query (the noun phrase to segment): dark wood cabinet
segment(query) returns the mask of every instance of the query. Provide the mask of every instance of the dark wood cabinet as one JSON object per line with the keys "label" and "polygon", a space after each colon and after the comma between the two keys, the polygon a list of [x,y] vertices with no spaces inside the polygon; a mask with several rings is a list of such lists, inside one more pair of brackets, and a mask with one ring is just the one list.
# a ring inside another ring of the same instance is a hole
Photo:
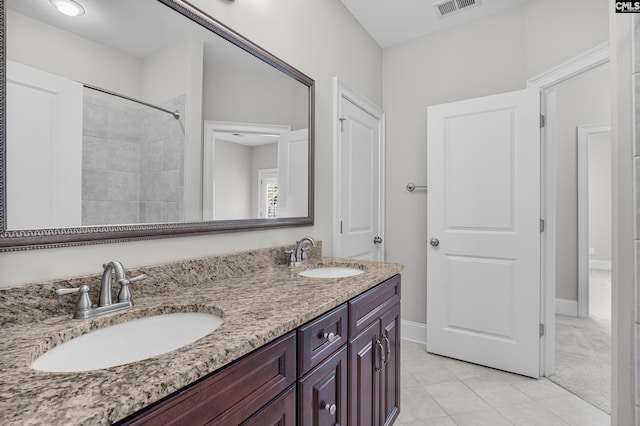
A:
{"label": "dark wood cabinet", "polygon": [[348,335],[348,311],[347,304],[343,304],[337,308],[315,319],[298,329],[298,375],[301,376],[305,374],[325,359],[339,348],[347,343]]}
{"label": "dark wood cabinet", "polygon": [[240,424],[296,382],[296,334],[292,332],[259,349],[233,364],[184,389],[155,405],[120,423],[126,425],[221,425]]}
{"label": "dark wood cabinet", "polygon": [[347,349],[346,344],[340,349],[311,372],[300,380],[298,384],[299,394],[299,426],[322,426],[347,425]]}
{"label": "dark wood cabinet", "polygon": [[381,420],[380,424],[387,425],[391,425],[399,415],[400,403],[400,304],[398,303],[385,314],[381,318],[382,343],[386,352],[380,373],[380,410]]}
{"label": "dark wood cabinet", "polygon": [[258,349],[243,358],[119,422],[118,425],[179,425],[312,426],[339,425],[366,426],[391,425],[399,415],[400,403],[400,275],[396,275],[357,297]]}
{"label": "dark wood cabinet", "polygon": [[296,385],[292,385],[288,390],[248,419],[248,420],[242,423],[242,426],[296,426]]}
{"label": "dark wood cabinet", "polygon": [[[399,274],[349,302],[350,310],[350,330],[354,330],[350,336],[349,345],[349,377],[348,381],[349,403],[349,424],[353,426],[373,426],[393,424],[400,412],[400,279]],[[375,311],[377,315],[368,314]]]}

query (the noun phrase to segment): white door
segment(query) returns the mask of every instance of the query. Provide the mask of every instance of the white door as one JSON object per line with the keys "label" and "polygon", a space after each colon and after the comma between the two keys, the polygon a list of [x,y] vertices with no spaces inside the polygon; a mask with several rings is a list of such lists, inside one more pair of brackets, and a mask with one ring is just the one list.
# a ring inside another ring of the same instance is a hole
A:
{"label": "white door", "polygon": [[428,111],[428,236],[430,243],[427,259],[427,351],[532,377],[539,377],[540,333],[540,159],[539,92],[537,88],[430,107]]}
{"label": "white door", "polygon": [[6,138],[7,172],[7,229],[64,227],[81,225],[82,181],[82,85],[68,79],[16,63],[7,60],[7,134]]}
{"label": "white door", "polygon": [[308,138],[309,130],[305,128],[281,134],[278,145],[278,169],[279,173],[278,180],[278,217],[309,217],[308,195],[309,153],[309,147]]}
{"label": "white door", "polygon": [[376,261],[382,261],[384,254],[381,231],[381,181],[383,165],[381,155],[381,121],[344,97],[340,101],[340,127],[338,139],[339,171],[338,177],[339,205],[339,230],[335,256]]}

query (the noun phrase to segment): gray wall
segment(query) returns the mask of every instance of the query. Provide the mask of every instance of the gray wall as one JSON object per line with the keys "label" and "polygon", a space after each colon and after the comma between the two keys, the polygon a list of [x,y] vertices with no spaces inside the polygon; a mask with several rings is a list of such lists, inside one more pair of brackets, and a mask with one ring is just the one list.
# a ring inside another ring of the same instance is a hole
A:
{"label": "gray wall", "polygon": [[577,301],[578,285],[578,261],[577,248],[578,234],[577,223],[578,213],[577,196],[578,192],[577,173],[577,126],[610,122],[610,68],[605,68],[592,71],[563,85],[556,89],[557,124],[555,145],[556,155],[556,298]]}
{"label": "gray wall", "polygon": [[612,259],[611,252],[611,232],[612,228],[611,199],[612,172],[611,163],[611,134],[606,134],[592,136],[589,141],[589,176],[588,180],[589,192],[589,247],[594,249],[594,253],[589,255],[590,261],[597,261],[611,264]]}
{"label": "gray wall", "polygon": [[403,319],[422,324],[426,323],[426,261],[428,233],[426,227],[427,205],[425,191],[410,193],[403,189],[408,182],[426,183],[426,160],[427,106],[526,88],[527,80],[608,40],[608,2],[569,0],[559,2],[552,0],[535,0],[515,9],[456,28],[385,49],[383,53],[383,81],[387,147],[386,192],[387,260],[404,263],[406,267],[403,273],[403,292],[410,297],[403,297]]}

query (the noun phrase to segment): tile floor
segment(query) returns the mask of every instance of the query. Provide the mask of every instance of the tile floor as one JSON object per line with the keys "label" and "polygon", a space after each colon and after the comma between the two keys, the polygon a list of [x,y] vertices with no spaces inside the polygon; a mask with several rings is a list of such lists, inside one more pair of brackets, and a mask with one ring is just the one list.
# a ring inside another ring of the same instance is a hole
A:
{"label": "tile floor", "polygon": [[546,379],[533,379],[426,353],[424,345],[402,340],[401,345],[401,413],[395,425],[456,426],[507,426],[511,425],[570,426],[610,426],[610,416]]}

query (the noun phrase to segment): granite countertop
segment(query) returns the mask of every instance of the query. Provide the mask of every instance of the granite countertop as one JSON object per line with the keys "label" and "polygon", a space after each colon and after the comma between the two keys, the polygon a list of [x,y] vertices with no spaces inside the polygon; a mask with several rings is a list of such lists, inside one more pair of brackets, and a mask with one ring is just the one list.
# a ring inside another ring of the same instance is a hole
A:
{"label": "granite countertop", "polygon": [[[90,320],[71,320],[75,296],[60,299],[51,295],[53,289],[90,281],[94,300],[98,276],[56,281],[0,290],[0,341],[4,342],[0,357],[0,424],[17,425],[111,424],[174,392],[339,305],[401,271],[401,264],[314,257],[308,265],[292,268],[283,263],[281,248],[131,269],[129,277],[144,272],[150,277],[142,284],[138,283],[131,286],[136,306],[126,311]],[[29,366],[40,355],[56,345],[94,329],[144,316],[172,312],[207,312],[224,317],[222,326],[204,338],[170,353],[126,365],[81,373],[49,373],[32,370]],[[338,279],[318,279],[299,276],[298,272],[321,264],[348,266],[364,269],[364,274]]]}

